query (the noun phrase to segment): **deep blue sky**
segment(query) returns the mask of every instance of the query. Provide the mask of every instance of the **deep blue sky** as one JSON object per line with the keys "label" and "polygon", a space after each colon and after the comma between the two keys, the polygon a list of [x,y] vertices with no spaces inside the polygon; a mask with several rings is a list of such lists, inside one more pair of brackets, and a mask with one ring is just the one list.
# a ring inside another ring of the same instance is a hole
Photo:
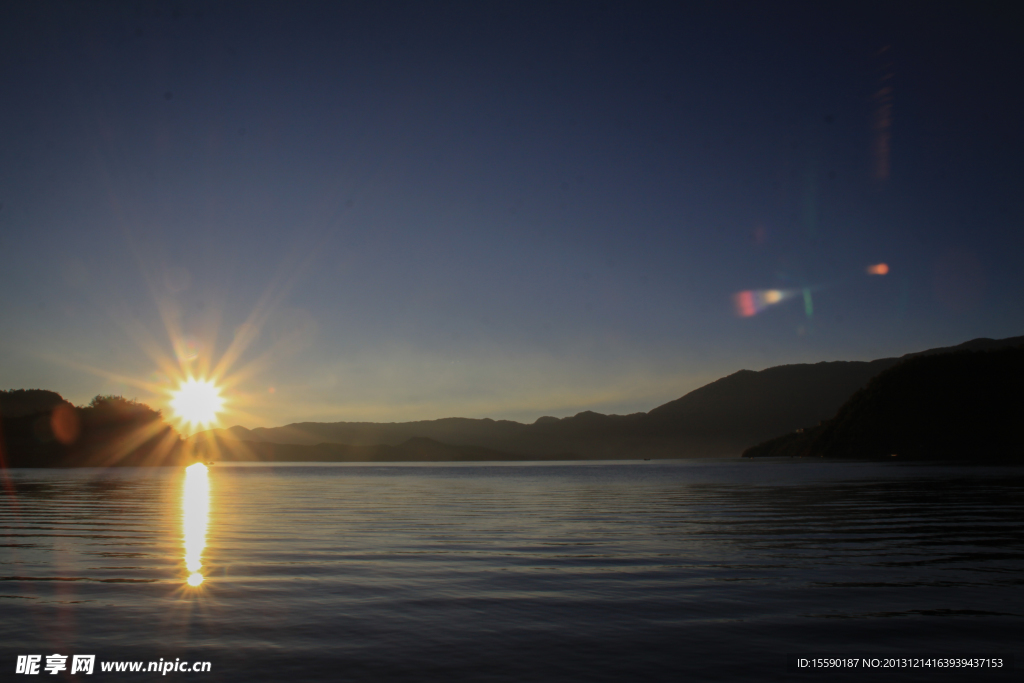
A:
{"label": "deep blue sky", "polygon": [[[4,2],[0,19],[0,388],[49,388],[80,404],[98,393],[119,393],[158,405],[176,340],[194,373],[230,354],[231,423],[272,426],[298,420],[408,420],[456,415],[531,420],[543,415],[647,410],[728,373],[794,362],[871,359],[987,337],[1024,335],[1024,131],[1022,17],[968,4],[511,2],[50,3]],[[736,315],[735,293],[773,288],[797,294],[749,318]],[[884,261],[891,269],[886,276],[868,276],[864,268]]]}

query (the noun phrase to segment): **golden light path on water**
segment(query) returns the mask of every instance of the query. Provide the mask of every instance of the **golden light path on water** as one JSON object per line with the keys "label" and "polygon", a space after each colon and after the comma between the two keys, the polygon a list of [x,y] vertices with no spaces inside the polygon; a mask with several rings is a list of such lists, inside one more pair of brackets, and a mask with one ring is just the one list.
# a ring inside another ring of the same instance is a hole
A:
{"label": "golden light path on water", "polygon": [[210,490],[207,466],[202,463],[196,463],[186,468],[182,502],[183,531],[185,555],[185,564],[189,574],[187,582],[190,586],[199,586],[205,578],[199,571],[202,566],[202,553],[205,547],[209,513],[209,504]]}

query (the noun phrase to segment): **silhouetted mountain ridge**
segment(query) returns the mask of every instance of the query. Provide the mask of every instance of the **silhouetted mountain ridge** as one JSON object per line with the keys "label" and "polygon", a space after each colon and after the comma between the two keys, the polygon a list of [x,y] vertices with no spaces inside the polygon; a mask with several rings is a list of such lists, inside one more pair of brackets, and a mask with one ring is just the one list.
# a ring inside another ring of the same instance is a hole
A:
{"label": "silhouetted mountain ridge", "polygon": [[151,407],[115,396],[97,396],[88,406],[74,407],[55,392],[43,390],[0,391],[0,466],[23,467],[139,465],[180,465],[198,456],[223,460],[404,461],[689,457],[732,455],[819,455],[823,457],[891,457],[889,450],[907,458],[946,457],[977,446],[1019,457],[1021,438],[1008,430],[1024,417],[1021,393],[1024,336],[1005,340],[977,339],[964,344],[868,362],[842,361],[777,366],[760,371],[740,370],[645,413],[609,416],[587,410],[567,418],[540,417],[530,425],[506,420],[456,418],[400,423],[298,423],[276,428],[247,429],[239,426],[197,434],[184,443]]}
{"label": "silhouetted mountain ridge", "polygon": [[876,376],[904,359],[969,350],[996,349],[1024,344],[1024,336],[1004,340],[976,339],[962,344],[872,361],[838,361],[777,366],[758,371],[740,370],[645,413],[608,416],[588,410],[566,418],[541,417],[531,424],[504,420],[456,418],[399,423],[295,423],[283,427],[247,429],[239,427],[209,432],[220,440],[233,439],[255,442],[306,445],[325,443],[396,446],[418,436],[455,446],[476,446],[519,456],[547,458],[563,453],[596,458],[699,457],[738,455],[753,444],[831,418],[849,397]]}
{"label": "silhouetted mountain ridge", "polygon": [[743,454],[747,457],[803,457],[918,460],[955,460],[975,462],[1024,463],[1024,432],[1019,428],[1024,420],[1024,346],[961,351],[945,354],[914,354],[874,378],[841,406],[836,415],[818,425],[771,439],[749,449]]}

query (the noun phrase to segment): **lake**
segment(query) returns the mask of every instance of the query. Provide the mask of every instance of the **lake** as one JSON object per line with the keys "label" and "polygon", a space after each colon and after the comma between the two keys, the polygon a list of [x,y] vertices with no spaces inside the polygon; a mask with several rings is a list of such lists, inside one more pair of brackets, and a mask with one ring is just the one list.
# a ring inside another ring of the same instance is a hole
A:
{"label": "lake", "polygon": [[[73,655],[95,654],[95,673],[69,680],[153,680],[155,675],[100,671],[104,661],[210,662],[209,672],[170,671],[165,678],[210,681],[461,681],[1009,680],[1020,675],[1024,610],[1024,469],[845,462],[761,461],[720,460],[418,465],[212,466],[207,473],[166,468],[138,469],[6,470],[0,500],[0,668],[14,680],[19,655],[67,655],[67,676]],[[1008,659],[1002,670],[917,668],[896,670],[790,671],[795,656],[920,657],[996,656]]]}

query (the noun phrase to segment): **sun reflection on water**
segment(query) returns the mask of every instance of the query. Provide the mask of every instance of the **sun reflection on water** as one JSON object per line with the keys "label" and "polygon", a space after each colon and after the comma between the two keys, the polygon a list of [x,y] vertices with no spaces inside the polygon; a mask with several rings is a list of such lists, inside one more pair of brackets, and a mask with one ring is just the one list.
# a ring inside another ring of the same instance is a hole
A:
{"label": "sun reflection on water", "polygon": [[207,465],[196,463],[186,468],[182,503],[183,509],[183,530],[186,568],[189,572],[187,583],[191,586],[199,586],[205,578],[199,571],[202,566],[201,557],[205,546],[209,512],[209,482]]}

